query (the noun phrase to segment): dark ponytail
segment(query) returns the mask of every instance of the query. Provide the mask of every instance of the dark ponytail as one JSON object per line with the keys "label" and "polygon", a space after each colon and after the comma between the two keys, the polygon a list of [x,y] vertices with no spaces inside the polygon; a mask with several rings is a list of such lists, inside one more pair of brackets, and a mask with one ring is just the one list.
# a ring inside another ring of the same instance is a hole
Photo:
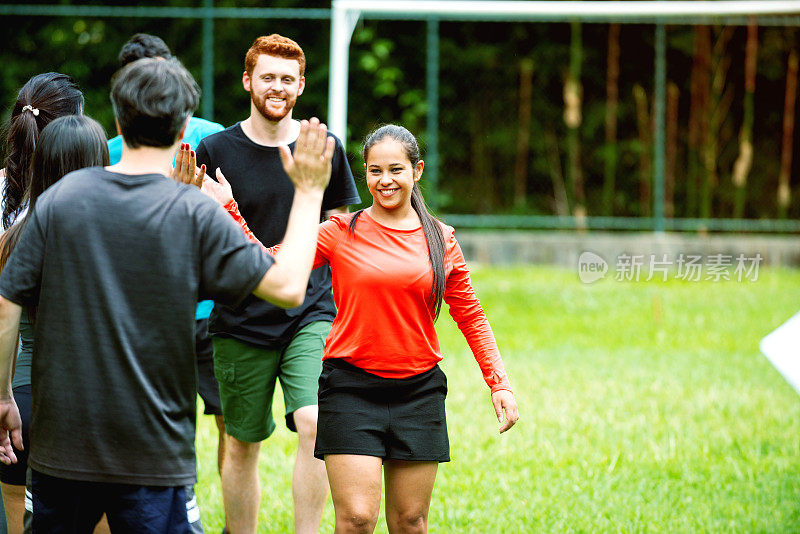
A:
{"label": "dark ponytail", "polygon": [[35,116],[30,112],[26,111],[11,117],[7,126],[5,170],[5,180],[2,195],[2,223],[3,229],[8,229],[22,206],[26,185],[27,167],[29,163],[38,137],[39,129]]}
{"label": "dark ponytail", "polygon": [[[419,217],[426,240],[433,277],[430,292],[428,296],[428,304],[434,313],[434,321],[438,318],[442,304],[445,286],[445,248],[444,237],[440,223],[428,210],[418,184],[415,181],[411,196],[411,205]],[[391,138],[402,145],[413,169],[420,160],[420,151],[415,138],[407,129],[401,126],[389,124],[377,129],[367,136],[362,148],[362,155],[365,163],[370,149],[376,144],[386,138]],[[363,209],[355,212],[349,223],[349,233],[354,236],[356,222]]]}
{"label": "dark ponytail", "polygon": [[84,101],[83,95],[72,78],[64,74],[49,72],[32,77],[20,90],[9,120],[4,129],[3,136],[5,140],[4,152],[5,182],[2,193],[2,223],[4,230],[9,227],[24,205],[24,197],[27,186],[28,168],[40,132],[49,123],[60,116],[78,114],[82,112]]}
{"label": "dark ponytail", "polygon": [[[47,127],[43,128],[30,160],[27,195],[29,204],[26,216],[18,221],[0,236],[0,272],[4,268],[19,240],[41,194],[65,175],[79,169],[95,166],[107,166],[109,162],[109,155],[105,133],[101,125],[91,118],[80,115],[68,115],[54,120]],[[35,308],[28,308],[27,312],[31,320],[35,320]]]}

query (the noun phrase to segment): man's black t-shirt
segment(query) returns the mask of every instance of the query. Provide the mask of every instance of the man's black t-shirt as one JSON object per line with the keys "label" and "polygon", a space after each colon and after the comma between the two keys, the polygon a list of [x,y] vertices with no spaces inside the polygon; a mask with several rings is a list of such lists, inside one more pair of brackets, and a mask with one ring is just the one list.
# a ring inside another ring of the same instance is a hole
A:
{"label": "man's black t-shirt", "polygon": [[37,305],[31,375],[33,401],[30,466],[37,471],[64,479],[160,486],[178,486],[194,483],[196,476],[194,445],[195,436],[197,376],[194,340],[196,302],[204,298],[235,305],[254,289],[274,260],[256,245],[249,243],[228,213],[194,187],[176,183],[161,174],[123,175],[97,167],[69,173],[39,198],[18,244],[0,276],[0,294],[19,305]]}
{"label": "man's black t-shirt", "polygon": [[[238,123],[223,131],[204,138],[197,148],[197,164],[206,164],[209,175],[215,176],[215,169],[219,167],[231,187],[241,213],[256,237],[266,246],[273,246],[283,240],[293,199],[294,187],[282,166],[278,148],[260,145],[251,140]],[[331,289],[332,280],[329,266],[325,266],[312,271],[304,303],[297,308],[282,309],[254,297],[250,297],[235,308],[216,303],[210,319],[209,330],[212,334],[235,338],[248,343],[271,349],[281,348],[288,344],[299,329],[313,321],[324,320],[332,321],[336,312]],[[332,161],[332,175],[322,201],[322,211],[361,202],[341,142],[329,133],[337,141]],[[288,148],[294,149],[294,142]]]}

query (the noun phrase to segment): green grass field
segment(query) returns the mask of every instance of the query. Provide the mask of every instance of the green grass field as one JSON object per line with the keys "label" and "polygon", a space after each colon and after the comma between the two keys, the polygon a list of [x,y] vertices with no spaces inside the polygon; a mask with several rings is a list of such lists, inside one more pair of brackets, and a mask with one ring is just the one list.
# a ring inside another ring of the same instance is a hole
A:
{"label": "green grass field", "polygon": [[[452,461],[440,467],[430,512],[431,532],[800,532],[800,399],[758,351],[758,340],[800,309],[800,271],[762,269],[757,282],[619,282],[607,279],[591,285],[581,284],[575,271],[536,267],[473,269],[473,283],[490,319],[520,406],[521,420],[509,433],[499,436],[488,392],[474,359],[452,320],[444,312],[438,327],[450,389],[447,402]],[[262,497],[260,531],[292,532],[291,476],[296,438],[280,423],[277,432],[263,444],[261,457]],[[221,493],[215,465],[215,432],[211,418],[200,416],[198,430],[199,499],[207,532],[220,532],[223,519]],[[328,501],[321,532],[333,532],[333,508]],[[276,421],[283,421],[282,400],[276,399]],[[376,531],[387,532],[382,515]]]}

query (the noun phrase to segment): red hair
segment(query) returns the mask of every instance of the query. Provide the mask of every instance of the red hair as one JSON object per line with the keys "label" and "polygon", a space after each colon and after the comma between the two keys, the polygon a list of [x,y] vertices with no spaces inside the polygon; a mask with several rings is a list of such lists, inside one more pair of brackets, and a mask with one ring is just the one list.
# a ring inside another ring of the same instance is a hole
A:
{"label": "red hair", "polygon": [[303,50],[295,41],[277,34],[272,34],[267,36],[262,36],[256,39],[246,54],[245,63],[245,70],[251,77],[259,56],[264,54],[297,61],[299,65],[299,72],[301,77],[304,76],[305,66],[305,56]]}

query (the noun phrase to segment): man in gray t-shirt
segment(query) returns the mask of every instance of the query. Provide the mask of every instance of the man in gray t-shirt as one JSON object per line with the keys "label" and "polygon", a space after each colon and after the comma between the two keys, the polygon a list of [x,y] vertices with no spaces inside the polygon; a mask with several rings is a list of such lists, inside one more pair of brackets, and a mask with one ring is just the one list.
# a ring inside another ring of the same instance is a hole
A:
{"label": "man in gray t-shirt", "polygon": [[296,306],[302,301],[314,254],[317,221],[333,150],[317,120],[305,124],[293,156],[284,148],[283,161],[297,189],[283,249],[274,259],[249,242],[223,209],[193,186],[177,183],[166,176],[187,120],[199,101],[196,83],[177,60],[142,59],[123,68],[112,81],[112,104],[125,144],[121,161],[113,167],[84,169],[67,175],[38,199],[19,243],[0,276],[0,426],[12,435],[0,437],[0,462],[16,461],[9,441],[20,447],[19,416],[10,388],[10,373],[21,306],[37,305],[32,374],[33,405],[30,464],[33,470],[34,531],[50,531],[60,528],[90,527],[106,512],[112,530],[185,532],[188,527],[182,487],[196,481],[194,449],[196,373],[194,353],[194,312],[196,301],[207,298],[233,305],[251,293],[281,306]]}

